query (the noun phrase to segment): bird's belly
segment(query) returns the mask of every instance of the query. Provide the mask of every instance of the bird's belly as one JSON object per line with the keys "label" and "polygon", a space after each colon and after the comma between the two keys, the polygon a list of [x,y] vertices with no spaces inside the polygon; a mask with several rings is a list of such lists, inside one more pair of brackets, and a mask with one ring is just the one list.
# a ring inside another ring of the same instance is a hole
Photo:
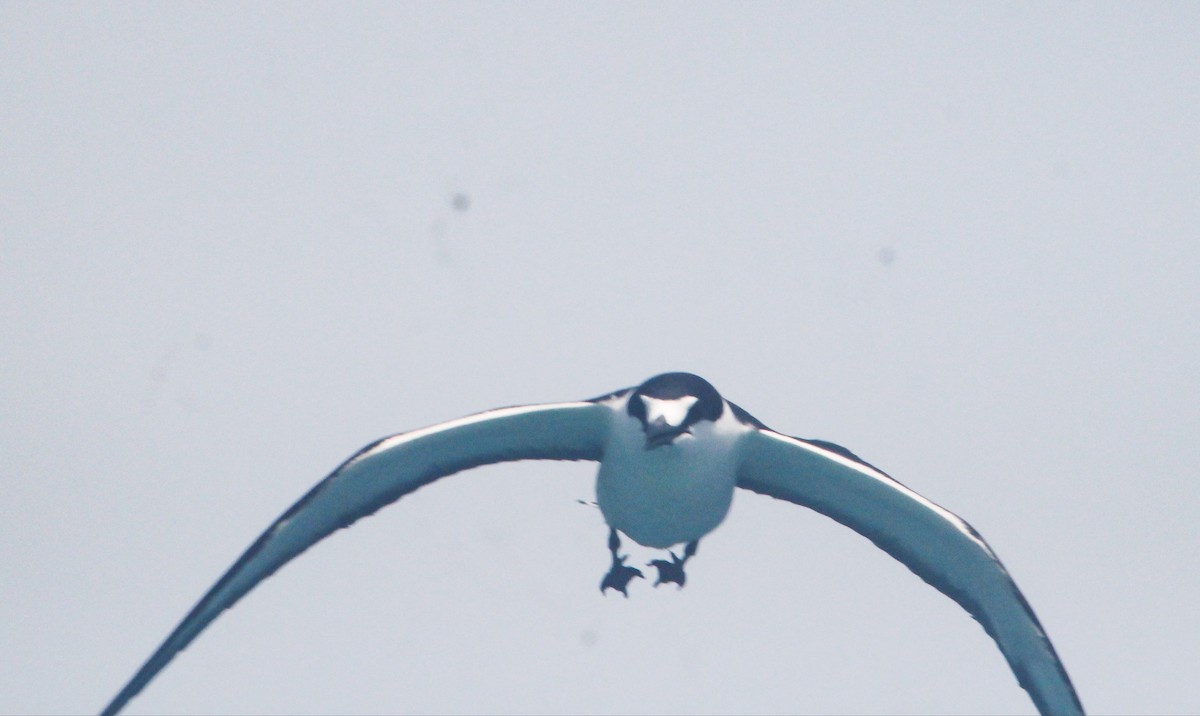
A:
{"label": "bird's belly", "polygon": [[731,504],[736,479],[735,468],[728,455],[711,449],[691,438],[684,438],[671,445],[651,450],[642,447],[612,446],[606,453],[597,478],[597,502],[608,524],[644,546],[662,548],[699,539],[721,523]]}

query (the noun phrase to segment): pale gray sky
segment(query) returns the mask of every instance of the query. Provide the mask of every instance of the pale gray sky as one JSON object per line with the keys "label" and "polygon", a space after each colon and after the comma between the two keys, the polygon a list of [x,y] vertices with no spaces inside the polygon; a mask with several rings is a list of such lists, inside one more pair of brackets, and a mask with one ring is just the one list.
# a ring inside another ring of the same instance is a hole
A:
{"label": "pale gray sky", "polygon": [[[1200,264],[1200,5],[1192,4],[219,4],[66,4],[0,3],[0,437],[0,710],[17,714],[97,711],[231,562],[273,518],[349,454],[373,438],[501,405],[591,397],[667,370],[692,370],[780,432],[838,441],[974,524],[994,546],[1043,620],[1087,707],[1095,713],[1195,713],[1200,707],[1198,599]],[[594,467],[530,463],[475,471],[431,486],[310,550],[224,615],[133,702],[130,713],[573,712],[1032,713],[997,648],[965,612],[863,539],[816,513],[740,494],[726,523],[702,543],[683,592],[636,584],[629,599],[599,596],[607,533],[589,498]]]}

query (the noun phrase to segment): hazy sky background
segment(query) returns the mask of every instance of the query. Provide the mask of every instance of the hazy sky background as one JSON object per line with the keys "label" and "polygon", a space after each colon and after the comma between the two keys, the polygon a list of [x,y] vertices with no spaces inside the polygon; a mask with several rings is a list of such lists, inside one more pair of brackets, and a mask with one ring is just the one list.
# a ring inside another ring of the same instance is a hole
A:
{"label": "hazy sky background", "polygon": [[[1200,4],[1166,4],[102,4],[0,3],[0,710],[18,714],[98,711],[266,524],[344,458],[371,439],[501,405],[588,398],[669,370],[692,370],[778,431],[839,442],[970,521],[994,546],[1046,626],[1087,708],[1096,713],[1194,713],[1200,709],[1200,490],[1200,281]],[[1031,713],[1034,709],[991,640],[965,612],[859,536],[812,511],[740,493],[726,524],[703,541],[683,592],[636,583],[628,600],[597,592],[608,561],[602,517],[590,506],[594,466],[526,463],[470,472],[433,485],[318,545],[228,611],[134,701],[129,713],[576,712]]]}

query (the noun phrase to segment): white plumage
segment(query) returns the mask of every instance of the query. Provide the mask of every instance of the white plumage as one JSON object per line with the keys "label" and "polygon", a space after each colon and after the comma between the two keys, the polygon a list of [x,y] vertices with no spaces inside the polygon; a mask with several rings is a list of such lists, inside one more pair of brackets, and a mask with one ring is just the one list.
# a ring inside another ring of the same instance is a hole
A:
{"label": "white plumage", "polygon": [[375,441],[350,458],[279,516],[204,596],[103,711],[115,714],[221,613],[276,570],[319,540],[434,480],[479,465],[525,459],[598,460],[597,501],[611,529],[608,542],[613,564],[600,586],[627,594],[628,585],[643,574],[620,554],[619,532],[646,546],[665,549],[684,543],[683,553],[650,563],[660,571],[657,583],[685,584],[685,563],[695,555],[698,541],[725,520],[736,486],[812,508],[862,534],[968,611],[997,643],[1016,676],[1042,714],[1080,714],[1084,711],[1062,664],[1031,608],[983,538],[962,519],[914,492],[838,445],[779,434],[719,395],[707,381],[687,373],[667,373],[627,389],[587,401],[497,409]]}

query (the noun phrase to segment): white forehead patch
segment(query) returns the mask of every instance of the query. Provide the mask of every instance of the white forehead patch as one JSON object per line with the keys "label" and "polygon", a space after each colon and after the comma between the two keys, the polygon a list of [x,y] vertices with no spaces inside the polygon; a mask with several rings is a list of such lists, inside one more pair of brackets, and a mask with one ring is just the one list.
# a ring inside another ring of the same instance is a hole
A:
{"label": "white forehead patch", "polygon": [[662,399],[644,396],[639,396],[645,405],[648,423],[653,423],[656,419],[661,418],[669,425],[678,426],[682,424],[692,406],[699,400],[696,396],[685,396],[675,399]]}

